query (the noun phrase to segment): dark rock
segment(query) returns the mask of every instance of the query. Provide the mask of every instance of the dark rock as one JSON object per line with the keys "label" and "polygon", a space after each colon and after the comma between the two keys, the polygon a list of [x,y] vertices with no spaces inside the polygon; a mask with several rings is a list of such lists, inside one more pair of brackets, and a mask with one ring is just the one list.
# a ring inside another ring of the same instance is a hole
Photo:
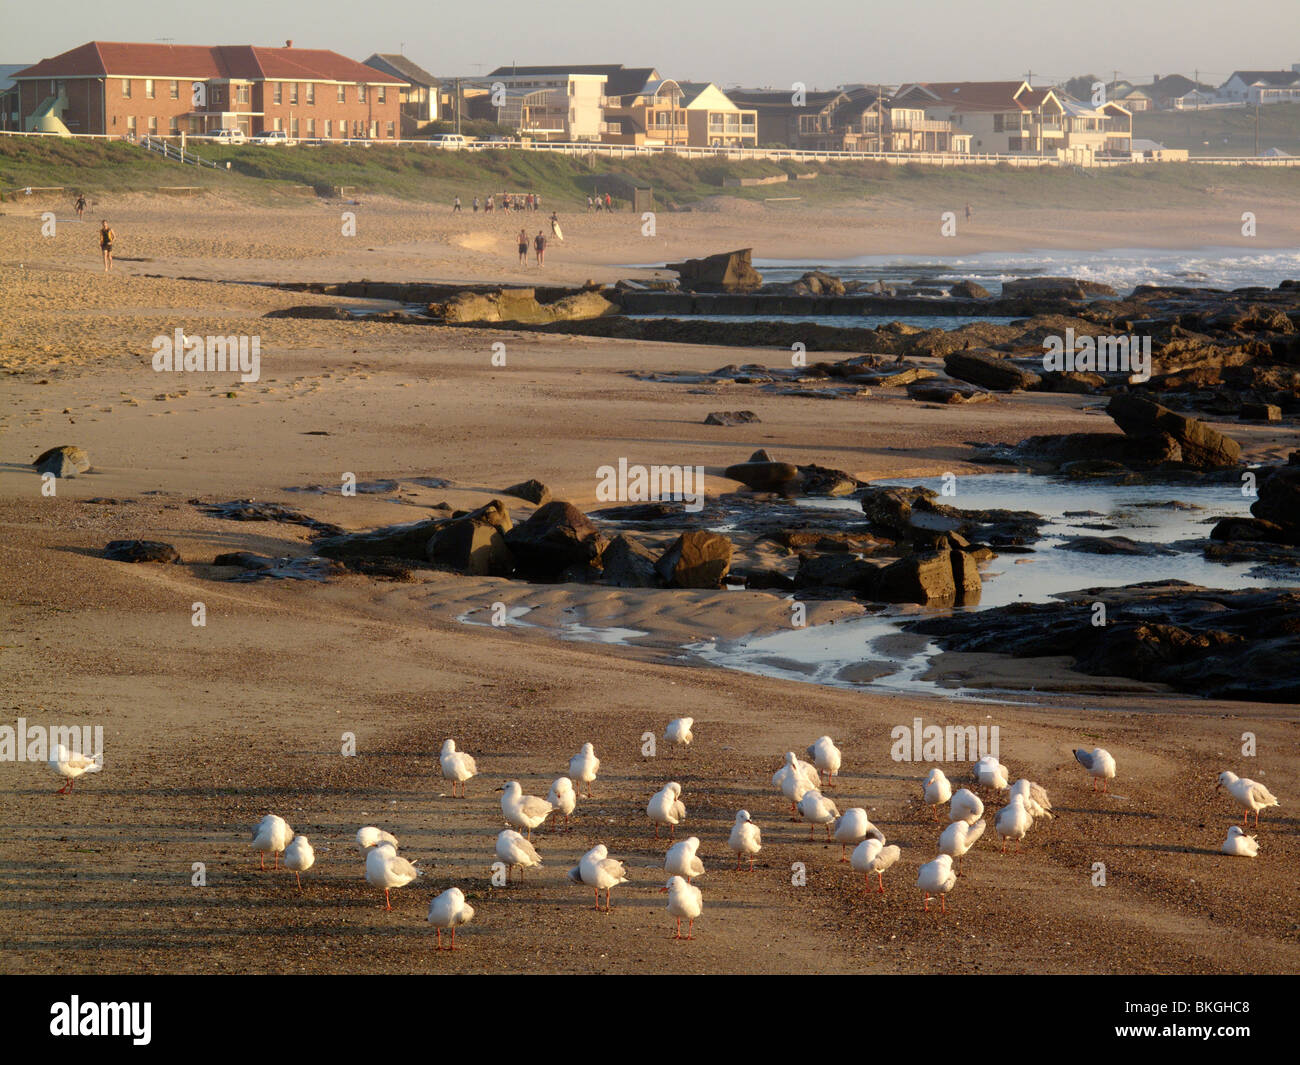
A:
{"label": "dark rock", "polygon": [[39,474],[52,474],[57,478],[66,478],[73,477],[90,469],[91,464],[87,452],[76,445],[65,445],[49,449],[37,457],[33,465]]}
{"label": "dark rock", "polygon": [[1053,393],[1078,394],[1090,394],[1106,385],[1105,378],[1096,373],[1072,371],[1049,371],[1042,374],[1037,390]]}
{"label": "dark rock", "polygon": [[556,579],[569,566],[584,566],[598,562],[607,541],[587,516],[570,502],[552,501],[540,507],[524,522],[505,533],[505,541],[514,556],[521,575],[543,579]]}
{"label": "dark rock", "polygon": [[799,475],[798,482],[802,495],[820,497],[839,497],[851,494],[859,488],[860,482],[847,472],[812,464],[797,466]]}
{"label": "dark rock", "polygon": [[970,280],[962,280],[952,285],[949,291],[950,295],[955,298],[986,299],[992,298],[991,292],[978,283]]}
{"label": "dark rock", "polygon": [[755,491],[766,492],[775,492],[785,495],[791,494],[796,486],[799,476],[799,468],[791,463],[752,460],[745,463],[737,464],[727,467],[724,472],[725,477],[738,481]]}
{"label": "dark rock", "polygon": [[537,505],[543,505],[551,500],[551,494],[549,488],[543,483],[535,479],[530,480],[513,485],[504,490],[504,494],[517,498],[523,499]]}
{"label": "dark rock", "polygon": [[1256,488],[1258,497],[1251,507],[1251,513],[1257,518],[1274,523],[1285,529],[1290,543],[1300,543],[1300,466],[1289,465],[1284,467],[1273,467],[1259,477]]}
{"label": "dark rock", "polygon": [[1218,541],[1237,541],[1288,544],[1290,540],[1285,529],[1276,523],[1257,518],[1245,518],[1232,517],[1221,519],[1210,532],[1211,539]]}
{"label": "dark rock", "polygon": [[953,551],[943,550],[932,553],[912,555],[891,563],[880,570],[871,597],[880,601],[894,603],[939,604],[956,604],[959,600],[954,572]]}
{"label": "dark rock", "polygon": [[428,560],[432,563],[446,565],[470,575],[485,576],[509,576],[515,568],[514,558],[499,528],[487,521],[466,517],[449,521],[429,538],[426,548]]}
{"label": "dark rock", "polygon": [[656,570],[656,559],[653,553],[633,538],[624,533],[613,538],[602,554],[602,560],[605,583],[618,587],[630,588],[637,587],[657,587],[660,583]]}
{"label": "dark rock", "polygon": [[1122,393],[1112,397],[1106,408],[1107,412],[1127,435],[1151,438],[1162,432],[1176,440],[1181,450],[1182,462],[1200,468],[1221,468],[1238,466],[1240,459],[1240,445],[1235,441],[1219,433],[1200,420],[1179,414],[1149,400],[1130,393]]}
{"label": "dark rock", "polygon": [[129,563],[179,563],[181,560],[178,552],[172,545],[161,542],[144,540],[118,540],[107,543],[103,555],[105,559]]}
{"label": "dark rock", "polygon": [[722,411],[710,412],[704,421],[705,425],[734,426],[758,423],[760,420],[754,412],[746,410],[740,411]]}
{"label": "dark rock", "polygon": [[762,286],[762,276],[753,268],[751,259],[752,249],[747,248],[727,253],[721,253],[697,259],[689,259],[682,262],[666,264],[665,268],[679,273],[681,287],[689,290],[712,291],[751,291]]}
{"label": "dark rock", "polygon": [[1281,422],[1281,410],[1277,405],[1266,403],[1245,402],[1241,405],[1240,416],[1241,420],[1250,420],[1272,422]]}
{"label": "dark rock", "polygon": [[1096,297],[1118,298],[1118,292],[1109,285],[1085,280],[1057,277],[1037,277],[1005,281],[1002,286],[1002,296],[1007,297],[1017,296],[1050,297],[1072,299],[1084,299]]}
{"label": "dark rock", "polygon": [[855,558],[845,553],[801,556],[798,569],[793,579],[795,587],[841,588],[867,598],[873,598],[883,567],[881,563]]}
{"label": "dark rock", "polygon": [[434,535],[456,521],[476,521],[493,526],[503,532],[512,527],[509,515],[501,501],[494,499],[484,506],[470,512],[458,512],[450,518],[443,517],[416,522],[383,527],[364,532],[339,534],[318,539],[314,545],[317,553],[324,557],[342,560],[357,558],[394,558],[422,562],[428,560],[429,544]]}
{"label": "dark rock", "polygon": [[357,320],[348,311],[341,307],[333,305],[298,305],[269,311],[262,317],[269,318],[316,319],[338,321],[353,321]]}
{"label": "dark rock", "polygon": [[729,571],[732,553],[732,544],[728,538],[719,534],[705,531],[691,531],[682,534],[656,563],[656,571],[665,584],[681,588],[719,588]]}
{"label": "dark rock", "polygon": [[1012,362],[989,351],[973,350],[952,352],[944,358],[944,370],[952,377],[991,389],[1002,391],[1027,390],[1036,388],[1041,381],[1040,374],[1021,368]]}
{"label": "dark rock", "polygon": [[926,380],[911,383],[907,387],[908,396],[915,401],[943,404],[955,404],[989,400],[993,398],[993,394],[985,389],[961,381]]}
{"label": "dark rock", "polygon": [[1103,537],[1079,536],[1068,539],[1059,545],[1061,550],[1107,555],[1122,555],[1147,557],[1176,555],[1175,551],[1166,548],[1158,544],[1136,541],[1123,536]]}
{"label": "dark rock", "polygon": [[216,556],[213,561],[213,566],[233,566],[248,570],[266,570],[274,567],[276,560],[272,558],[245,551],[223,553]]}

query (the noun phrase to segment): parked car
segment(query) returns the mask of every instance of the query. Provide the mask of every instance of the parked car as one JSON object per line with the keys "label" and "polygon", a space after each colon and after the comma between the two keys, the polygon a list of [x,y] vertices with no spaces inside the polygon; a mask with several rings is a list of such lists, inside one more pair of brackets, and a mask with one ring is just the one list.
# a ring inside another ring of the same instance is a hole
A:
{"label": "parked car", "polygon": [[211,138],[214,142],[236,145],[246,144],[247,138],[242,129],[236,128],[227,128],[216,131]]}
{"label": "parked car", "polygon": [[434,146],[451,150],[456,150],[467,146],[468,142],[467,138],[461,134],[449,133],[436,134],[432,138],[432,142]]}
{"label": "parked car", "polygon": [[266,146],[272,146],[276,145],[289,146],[297,143],[290,140],[287,131],[281,130],[268,130],[254,135],[251,139],[252,144]]}

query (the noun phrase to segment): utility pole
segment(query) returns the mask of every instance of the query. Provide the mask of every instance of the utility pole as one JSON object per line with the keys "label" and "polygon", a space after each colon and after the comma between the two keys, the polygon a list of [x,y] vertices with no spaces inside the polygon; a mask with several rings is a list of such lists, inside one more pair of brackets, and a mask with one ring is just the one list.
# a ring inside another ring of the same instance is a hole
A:
{"label": "utility pole", "polygon": [[1255,109],[1255,156],[1258,157],[1260,153],[1259,140],[1260,105],[1260,103],[1257,101]]}
{"label": "utility pole", "polygon": [[883,154],[884,150],[883,139],[883,86],[878,83],[877,88],[877,131],[878,153]]}
{"label": "utility pole", "polygon": [[461,80],[459,77],[455,79],[456,93],[456,119],[455,132],[459,135],[461,131],[461,108],[462,104],[461,87]]}

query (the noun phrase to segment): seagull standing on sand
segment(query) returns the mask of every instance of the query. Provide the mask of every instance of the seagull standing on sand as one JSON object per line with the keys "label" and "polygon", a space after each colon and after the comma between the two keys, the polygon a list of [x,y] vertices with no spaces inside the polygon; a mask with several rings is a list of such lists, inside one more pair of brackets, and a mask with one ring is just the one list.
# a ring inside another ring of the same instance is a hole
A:
{"label": "seagull standing on sand", "polygon": [[[676,918],[676,932],[674,939],[682,939],[693,940],[693,921],[702,913],[702,894],[699,888],[690,884],[679,875],[674,875],[660,891],[669,895],[667,907],[669,913]],[[682,918],[688,918],[688,936],[682,937],[680,931],[680,922]]]}
{"label": "seagull standing on sand", "polygon": [[897,845],[885,845],[883,838],[871,838],[866,839],[856,847],[850,858],[851,866],[855,871],[863,872],[867,891],[870,891],[870,873],[876,873],[878,880],[877,893],[884,894],[883,881],[883,873],[898,861],[901,852]]}
{"label": "seagull standing on sand", "polygon": [[806,752],[819,772],[818,787],[822,784],[821,775],[825,774],[825,788],[834,788],[834,777],[839,771],[842,761],[842,754],[830,736],[823,736],[807,747]]}
{"label": "seagull standing on sand", "polygon": [[761,849],[761,832],[758,826],[752,822],[751,816],[747,810],[740,810],[737,814],[727,844],[737,855],[736,871],[740,869],[742,860],[747,857],[749,862],[749,871],[753,872],[753,858]]}
{"label": "seagull standing on sand", "polygon": [[392,843],[382,842],[368,850],[366,859],[365,878],[372,886],[383,889],[385,894],[386,910],[391,910],[390,889],[404,886],[423,874],[414,864],[398,855]]}
{"label": "seagull standing on sand", "polygon": [[939,838],[939,852],[955,859],[957,875],[960,875],[960,860],[974,845],[983,834],[987,823],[981,820],[972,825],[962,820],[951,822]]}
{"label": "seagull standing on sand", "polygon": [[259,867],[264,871],[264,854],[271,851],[275,856],[275,868],[278,868],[279,854],[284,851],[293,838],[293,831],[285,820],[274,814],[267,814],[252,831],[252,847],[259,852]]}
{"label": "seagull standing on sand", "polygon": [[356,837],[356,843],[363,856],[373,847],[381,843],[390,843],[396,851],[399,842],[395,836],[374,826],[365,826],[357,830]]}
{"label": "seagull standing on sand", "polygon": [[652,796],[647,806],[647,813],[655,827],[655,839],[659,838],[658,831],[660,825],[669,825],[671,839],[676,825],[686,818],[686,808],[680,799],[681,785],[676,782],[670,782]]}
{"label": "seagull standing on sand", "polygon": [[580,751],[569,760],[569,776],[574,783],[586,783],[586,797],[591,798],[591,784],[596,778],[600,765],[600,760],[595,756],[593,743],[584,743]]}
{"label": "seagull standing on sand", "polygon": [[65,784],[55,793],[66,794],[71,792],[75,779],[86,773],[92,773],[102,771],[101,759],[67,751],[69,750],[60,742],[48,759],[48,764],[53,771],[65,778]]}
{"label": "seagull standing on sand", "polygon": [[1109,790],[1105,782],[1115,777],[1116,771],[1116,763],[1112,755],[1104,749],[1098,747],[1090,752],[1080,749],[1076,749],[1072,752],[1077,761],[1086,769],[1093,779],[1092,783],[1093,791],[1097,790],[1098,779],[1103,781],[1103,791]]}
{"label": "seagull standing on sand", "polygon": [[562,776],[556,779],[552,785],[547,800],[551,805],[556,813],[563,816],[565,829],[569,828],[569,818],[576,808],[577,797],[571,778]]}
{"label": "seagull standing on sand", "polygon": [[973,765],[973,774],[978,784],[983,787],[987,787],[997,790],[1003,790],[1009,788],[1009,773],[1006,767],[999,762],[997,758],[991,755],[985,755]]}
{"label": "seagull standing on sand", "polygon": [[971,826],[982,817],[984,812],[984,805],[981,799],[968,789],[963,788],[954,793],[951,800],[949,812],[949,821],[963,821]]}
{"label": "seagull standing on sand", "polygon": [[541,825],[552,812],[553,808],[550,802],[539,797],[524,795],[520,784],[516,781],[510,781],[496,790],[503,792],[501,806],[504,818],[508,824],[517,829],[526,831],[531,840],[531,831]]}
{"label": "seagull standing on sand", "polygon": [[1256,857],[1259,852],[1259,845],[1255,837],[1246,834],[1240,826],[1234,825],[1229,828],[1227,837],[1221,848],[1222,853],[1235,856]]}
{"label": "seagull standing on sand", "polygon": [[809,822],[811,840],[814,833],[814,826],[820,824],[826,827],[827,840],[830,840],[830,824],[841,815],[834,802],[815,790],[808,790],[798,803],[799,814]]}
{"label": "seagull standing on sand", "polygon": [[1041,819],[1052,820],[1052,804],[1045,789],[1040,785],[1025,778],[1021,778],[1012,785],[1009,793],[1010,797],[1021,796],[1030,815],[1036,820]]}
{"label": "seagull standing on sand", "polygon": [[476,761],[469,754],[457,751],[455,741],[449,738],[442,745],[440,759],[442,775],[452,783],[452,796],[456,798],[456,786],[461,785],[460,797],[465,797],[465,782],[477,775]]}
{"label": "seagull standing on sand", "polygon": [[856,846],[867,838],[877,838],[884,842],[883,833],[871,823],[864,808],[850,808],[838,816],[833,825],[833,839],[842,844],[841,862],[848,862],[847,846],[852,845]]}
{"label": "seagull standing on sand", "polygon": [[936,767],[930,771],[923,784],[923,801],[932,808],[933,819],[937,822],[939,818],[938,811],[938,806],[949,802],[953,794],[951,784],[946,776],[940,768]]}
{"label": "seagull standing on sand", "polygon": [[520,880],[522,884],[525,868],[541,867],[542,859],[531,842],[518,832],[510,828],[500,831],[496,840],[495,849],[496,856],[507,866],[507,885],[510,880],[510,870],[517,866],[520,870]]}
{"label": "seagull standing on sand", "polygon": [[670,744],[682,746],[689,746],[693,741],[692,727],[695,719],[691,717],[683,717],[669,722],[664,733],[664,740]]}
{"label": "seagull standing on sand", "polygon": [[692,836],[676,843],[666,851],[664,868],[669,874],[684,877],[688,883],[705,872],[703,861],[696,855],[700,842],[699,838]]}
{"label": "seagull standing on sand", "polygon": [[1006,853],[1006,841],[1009,839],[1016,840],[1018,853],[1021,849],[1021,842],[1033,824],[1033,818],[1026,807],[1023,797],[1017,795],[1012,798],[1008,805],[1000,810],[995,819],[995,831],[1002,842],[1001,853]]}
{"label": "seagull standing on sand", "polygon": [[303,835],[296,835],[284,852],[285,868],[295,873],[300,893],[302,893],[300,874],[307,871],[315,864],[315,853],[307,837]]}
{"label": "seagull standing on sand", "polygon": [[946,912],[946,895],[955,887],[957,879],[953,866],[953,860],[949,855],[941,854],[932,861],[921,866],[916,884],[925,894],[924,911],[928,913],[928,903],[932,894],[940,895],[942,912]]}
{"label": "seagull standing on sand", "polygon": [[795,810],[799,801],[808,790],[820,789],[820,772],[813,766],[798,759],[793,751],[788,751],[785,756],[783,766],[773,775],[772,783],[791,803],[791,811]]}
{"label": "seagull standing on sand", "polygon": [[434,925],[437,933],[437,949],[441,950],[441,932],[444,927],[450,929],[451,937],[450,950],[456,950],[455,939],[456,928],[470,922],[475,914],[474,908],[468,904],[462,891],[457,887],[451,887],[431,900],[427,920]]}
{"label": "seagull standing on sand", "polygon": [[1230,795],[1243,809],[1243,826],[1252,811],[1255,815],[1255,827],[1258,827],[1259,812],[1265,808],[1280,806],[1280,802],[1265,786],[1247,778],[1241,778],[1228,770],[1219,774],[1216,789],[1226,787]]}
{"label": "seagull standing on sand", "polygon": [[613,910],[610,895],[612,887],[628,882],[624,862],[609,857],[607,847],[600,843],[581,857],[579,865],[567,871],[569,880],[575,883],[594,887],[596,898],[595,910],[600,911],[599,896],[602,889],[606,890],[606,902],[605,913]]}

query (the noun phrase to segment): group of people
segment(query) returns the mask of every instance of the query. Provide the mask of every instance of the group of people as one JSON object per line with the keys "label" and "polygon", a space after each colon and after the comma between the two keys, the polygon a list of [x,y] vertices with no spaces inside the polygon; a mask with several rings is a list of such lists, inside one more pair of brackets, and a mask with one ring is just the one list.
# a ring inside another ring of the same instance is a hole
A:
{"label": "group of people", "polygon": [[589,213],[593,211],[599,212],[603,211],[614,211],[613,200],[608,191],[603,196],[597,192],[593,198],[592,194],[587,196],[587,209]]}
{"label": "group of people", "polygon": [[[539,230],[536,235],[531,241],[535,256],[536,265],[540,267],[544,264],[545,253],[548,241],[544,232]],[[521,228],[517,237],[517,243],[520,265],[527,266],[530,241],[526,228]],[[563,233],[556,213],[552,212],[549,221],[552,234],[558,241],[563,241]]]}
{"label": "group of people", "polygon": [[[472,201],[472,211],[477,214],[481,209],[486,213],[491,213],[498,208],[505,211],[536,211],[541,209],[541,195],[536,193],[518,194],[504,193],[499,196],[489,195],[482,201],[476,195]],[[457,195],[453,204],[453,213],[460,212],[462,208],[461,200]]]}

